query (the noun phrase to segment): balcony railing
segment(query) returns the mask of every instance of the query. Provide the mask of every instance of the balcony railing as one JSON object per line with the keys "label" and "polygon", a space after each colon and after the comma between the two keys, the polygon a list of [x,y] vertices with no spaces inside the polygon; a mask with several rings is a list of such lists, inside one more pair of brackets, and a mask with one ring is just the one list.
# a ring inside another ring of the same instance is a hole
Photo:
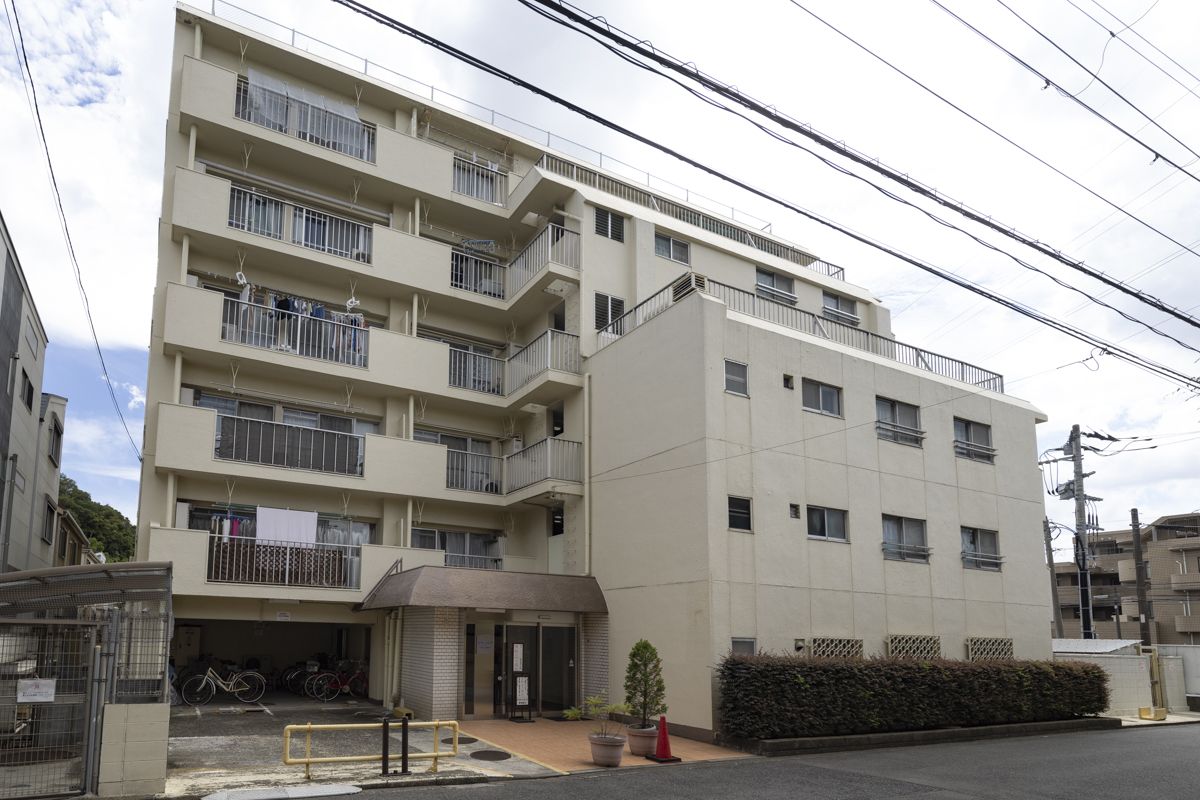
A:
{"label": "balcony railing", "polygon": [[579,374],[579,337],[573,334],[550,329],[546,331],[508,358],[508,393],[514,392],[547,370],[557,370],[574,374]]}
{"label": "balcony railing", "polygon": [[363,327],[273,308],[225,297],[223,306],[221,332],[221,340],[346,365],[367,368],[368,337],[369,331]]}
{"label": "balcony railing", "polygon": [[444,565],[450,567],[461,567],[479,569],[503,569],[503,557],[457,554],[446,552]]}
{"label": "balcony railing", "polygon": [[581,442],[549,437],[506,457],[506,491],[510,493],[544,480],[551,479],[578,482],[582,482],[581,458]]}
{"label": "balcony railing", "polygon": [[507,174],[496,169],[455,156],[453,166],[453,181],[452,188],[454,192],[467,195],[491,204],[505,206],[507,199]]}
{"label": "balcony railing", "polygon": [[230,194],[229,227],[365,263],[371,263],[372,243],[372,226],[332,214],[278,199],[242,187],[232,186]]}
{"label": "balcony railing", "polygon": [[1000,571],[1004,557],[996,554],[988,554],[975,551],[963,550],[961,554],[964,568],[978,569],[996,571]]}
{"label": "balcony railing", "polygon": [[503,494],[503,458],[494,456],[454,450],[447,450],[447,488],[494,494]]}
{"label": "balcony railing", "polygon": [[227,415],[217,415],[214,455],[217,459],[346,475],[362,476],[363,470],[364,437],[358,435]]}
{"label": "balcony railing", "polygon": [[916,447],[922,447],[922,441],[926,436],[926,432],[915,428],[882,420],[877,420],[877,438],[888,440]]}
{"label": "balcony railing", "polygon": [[993,463],[997,449],[984,445],[957,439],[953,442],[956,456],[967,459],[989,463]]}
{"label": "balcony railing", "polygon": [[504,383],[505,361],[502,359],[451,348],[449,354],[449,385],[452,386],[500,396],[504,396]]}
{"label": "balcony railing", "polygon": [[868,352],[918,368],[994,391],[1003,393],[1003,377],[996,373],[847,325],[823,318],[790,305],[760,297],[754,293],[735,288],[694,273],[687,273],[598,332],[598,345],[601,349],[622,336],[626,335],[679,300],[697,290],[721,300],[730,309],[846,346]]}
{"label": "balcony railing", "polygon": [[361,569],[361,546],[272,540],[211,534],[209,538],[207,576],[209,582],[235,583],[354,589],[359,589]]}
{"label": "balcony railing", "polygon": [[505,298],[505,266],[463,252],[455,250],[451,252],[451,287],[457,288],[500,299]]}
{"label": "balcony railing", "polygon": [[256,97],[252,98],[248,80],[240,79],[236,90],[235,111],[236,117],[370,163],[376,163],[376,126],[363,123],[324,108],[324,98],[309,94],[310,99],[322,101],[321,106],[266,87],[256,87]]}
{"label": "balcony railing", "polygon": [[580,269],[580,234],[555,224],[550,224],[539,233],[508,265],[508,296],[512,297],[544,267],[551,262],[574,269]]}
{"label": "balcony railing", "polygon": [[894,542],[883,542],[882,546],[884,557],[890,560],[898,560],[922,562],[928,562],[929,556],[932,551],[932,547],[912,544],[905,544]]}

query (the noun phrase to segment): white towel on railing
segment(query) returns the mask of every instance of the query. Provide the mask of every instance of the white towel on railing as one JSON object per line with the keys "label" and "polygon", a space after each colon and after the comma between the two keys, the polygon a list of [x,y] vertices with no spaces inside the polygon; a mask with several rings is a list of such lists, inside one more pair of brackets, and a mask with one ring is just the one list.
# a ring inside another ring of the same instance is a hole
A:
{"label": "white towel on railing", "polygon": [[316,539],[318,515],[315,511],[311,512],[287,510],[259,506],[257,510],[257,530],[256,535],[258,539],[304,543],[315,543]]}

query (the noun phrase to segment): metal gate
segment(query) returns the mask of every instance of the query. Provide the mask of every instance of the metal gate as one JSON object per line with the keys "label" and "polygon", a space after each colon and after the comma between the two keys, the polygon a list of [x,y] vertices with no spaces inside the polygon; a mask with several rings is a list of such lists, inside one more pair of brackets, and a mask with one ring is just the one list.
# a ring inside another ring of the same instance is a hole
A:
{"label": "metal gate", "polygon": [[87,757],[95,745],[97,706],[92,702],[98,657],[97,640],[98,623],[25,619],[0,619],[0,797],[11,798],[83,792],[93,760]]}

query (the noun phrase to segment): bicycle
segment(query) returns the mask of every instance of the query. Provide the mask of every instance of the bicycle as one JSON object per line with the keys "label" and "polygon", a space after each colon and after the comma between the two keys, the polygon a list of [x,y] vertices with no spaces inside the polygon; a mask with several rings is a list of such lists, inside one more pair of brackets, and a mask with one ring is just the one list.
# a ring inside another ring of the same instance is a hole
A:
{"label": "bicycle", "polygon": [[360,699],[366,696],[367,690],[367,675],[361,666],[356,672],[347,676],[346,672],[323,671],[309,677],[304,686],[305,692],[314,698],[327,702],[334,699],[343,691],[355,698]]}
{"label": "bicycle", "polygon": [[207,704],[213,697],[217,688],[236,697],[240,702],[253,703],[263,696],[266,689],[266,681],[259,673],[252,671],[235,671],[231,669],[229,680],[223,680],[210,666],[204,674],[194,675],[185,682],[181,691],[184,702],[193,707]]}

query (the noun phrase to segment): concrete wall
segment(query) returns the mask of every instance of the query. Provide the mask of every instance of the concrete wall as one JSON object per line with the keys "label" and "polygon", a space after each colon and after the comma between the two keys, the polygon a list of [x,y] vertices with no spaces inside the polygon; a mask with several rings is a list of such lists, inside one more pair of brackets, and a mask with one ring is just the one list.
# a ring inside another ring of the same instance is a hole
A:
{"label": "concrete wall", "polygon": [[146,797],[164,793],[167,764],[169,705],[162,703],[154,704],[105,704],[103,714],[98,795],[104,797]]}
{"label": "concrete wall", "polygon": [[[1110,701],[1106,714],[1112,716],[1138,716],[1138,709],[1153,706],[1151,684],[1150,655],[1130,656],[1120,655],[1064,654],[1055,656],[1056,661],[1084,661],[1101,665],[1109,675]],[[1159,666],[1164,692],[1163,698],[1169,711],[1186,711],[1188,707],[1184,683],[1184,666],[1182,657],[1163,655],[1160,647]]]}

